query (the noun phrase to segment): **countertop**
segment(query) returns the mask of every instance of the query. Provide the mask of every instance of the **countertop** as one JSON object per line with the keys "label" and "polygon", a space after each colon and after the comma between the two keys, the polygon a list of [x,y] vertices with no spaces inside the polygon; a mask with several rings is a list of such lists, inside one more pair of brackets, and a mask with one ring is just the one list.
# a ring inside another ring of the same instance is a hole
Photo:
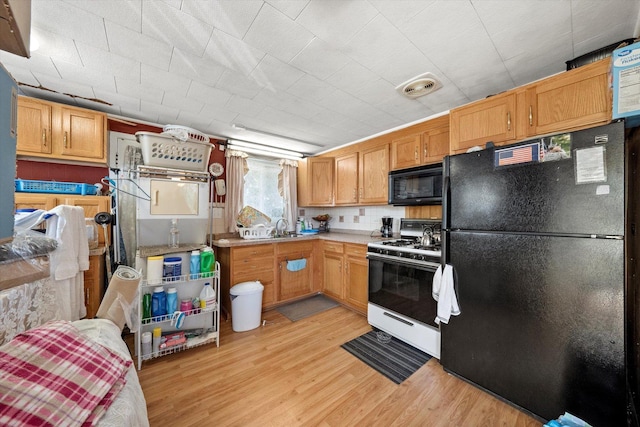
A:
{"label": "countertop", "polygon": [[333,230],[335,231],[326,232],[310,235],[301,235],[296,237],[276,238],[254,239],[243,239],[238,237],[225,239],[213,240],[212,245],[218,247],[234,247],[263,244],[283,243],[310,240],[328,240],[346,243],[363,244],[367,244],[371,242],[378,241],[388,240],[390,239],[381,237],[379,232],[369,232],[342,230]]}

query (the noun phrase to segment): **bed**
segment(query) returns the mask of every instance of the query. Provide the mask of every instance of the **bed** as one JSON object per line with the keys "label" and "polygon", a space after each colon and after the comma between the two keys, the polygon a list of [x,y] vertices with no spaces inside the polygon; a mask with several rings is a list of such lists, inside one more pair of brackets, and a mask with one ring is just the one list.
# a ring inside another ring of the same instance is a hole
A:
{"label": "bed", "polygon": [[101,427],[148,426],[146,403],[129,350],[121,337],[121,331],[112,321],[105,319],[90,319],[71,322],[61,321],[52,321],[17,335],[10,341],[0,346],[0,425],[96,425]]}

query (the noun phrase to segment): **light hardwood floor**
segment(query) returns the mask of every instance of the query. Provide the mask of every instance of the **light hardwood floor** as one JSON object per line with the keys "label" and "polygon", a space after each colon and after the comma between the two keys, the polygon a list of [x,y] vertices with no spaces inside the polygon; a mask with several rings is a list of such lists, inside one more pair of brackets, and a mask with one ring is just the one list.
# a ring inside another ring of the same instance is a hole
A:
{"label": "light hardwood floor", "polygon": [[370,330],[365,318],[342,307],[338,307],[297,322],[291,322],[275,310],[262,314],[267,324],[251,331],[236,333],[232,331],[231,321],[221,323],[221,346],[207,345],[143,363],[139,376],[145,394],[151,426],[373,426],[523,426],[541,426],[540,422],[480,390],[444,372],[437,360],[432,359],[402,384],[397,385],[342,349],[340,345]]}

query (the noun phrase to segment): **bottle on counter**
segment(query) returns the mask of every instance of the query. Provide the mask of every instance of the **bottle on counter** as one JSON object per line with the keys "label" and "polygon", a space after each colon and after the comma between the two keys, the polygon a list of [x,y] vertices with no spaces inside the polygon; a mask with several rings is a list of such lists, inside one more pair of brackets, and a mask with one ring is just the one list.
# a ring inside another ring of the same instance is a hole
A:
{"label": "bottle on counter", "polygon": [[200,251],[198,250],[194,250],[191,252],[190,261],[190,278],[193,279],[198,279],[200,270]]}
{"label": "bottle on counter", "polygon": [[168,247],[173,248],[178,248],[179,246],[179,237],[178,220],[176,219],[172,219],[171,222],[169,233]]}

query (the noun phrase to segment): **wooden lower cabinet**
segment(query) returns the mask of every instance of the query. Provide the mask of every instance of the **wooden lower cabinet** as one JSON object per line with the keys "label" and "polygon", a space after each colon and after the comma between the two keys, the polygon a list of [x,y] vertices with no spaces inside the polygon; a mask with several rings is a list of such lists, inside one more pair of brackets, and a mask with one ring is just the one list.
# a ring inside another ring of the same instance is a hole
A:
{"label": "wooden lower cabinet", "polygon": [[105,254],[97,254],[89,256],[89,269],[84,272],[84,283],[85,305],[87,313],[86,318],[94,318],[99,308],[102,299],[104,295],[105,283]]}
{"label": "wooden lower cabinet", "polygon": [[[262,302],[263,309],[271,308],[283,302],[303,297],[320,291],[319,283],[316,272],[317,268],[314,261],[314,255],[316,242],[312,240],[296,242],[268,243],[234,247],[215,247],[216,258],[221,264],[221,301],[225,311],[231,314],[232,308],[229,290],[236,284],[248,281],[260,281],[264,287]],[[302,259],[306,259],[306,267],[294,272],[293,264],[288,269],[288,261],[296,261]]]}
{"label": "wooden lower cabinet", "polygon": [[323,292],[327,295],[336,299],[345,305],[363,314],[367,313],[368,289],[368,263],[366,259],[366,245],[360,244],[342,243],[330,241],[323,241]]}

